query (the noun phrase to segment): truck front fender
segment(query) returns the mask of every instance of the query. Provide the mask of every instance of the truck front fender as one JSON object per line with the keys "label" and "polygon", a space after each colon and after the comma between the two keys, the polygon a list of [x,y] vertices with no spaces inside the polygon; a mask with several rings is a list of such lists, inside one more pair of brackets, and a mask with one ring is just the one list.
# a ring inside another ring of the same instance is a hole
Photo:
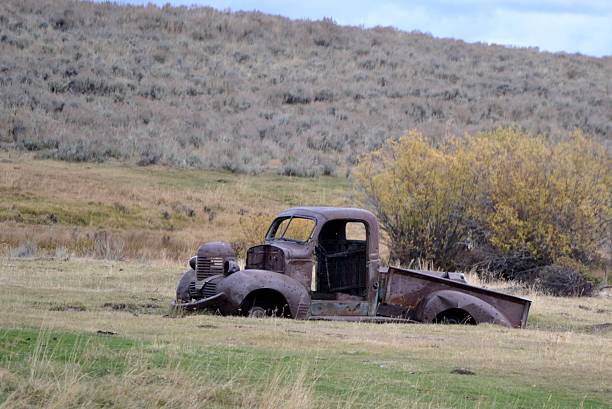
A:
{"label": "truck front fender", "polygon": [[184,272],[182,276],[177,285],[176,292],[176,301],[182,303],[188,302],[191,300],[191,296],[189,292],[189,287],[192,282],[196,280],[196,273],[194,269],[191,269]]}
{"label": "truck front fender", "polygon": [[[226,298],[228,307],[234,310],[238,309],[250,293],[259,290],[272,290],[277,292],[283,296],[287,303],[292,317],[299,319],[305,319],[308,315],[310,304],[310,297],[308,291],[301,283],[294,279],[285,275],[279,273],[263,270],[248,269],[236,272],[228,276],[217,284],[217,291],[224,293]],[[225,313],[229,313],[233,311],[225,311]]]}
{"label": "truck front fender", "polygon": [[433,322],[439,314],[452,309],[459,309],[466,312],[478,323],[491,323],[511,327],[509,320],[497,309],[490,304],[474,296],[457,291],[449,290],[440,290],[430,294],[421,301],[416,308],[415,317],[418,320],[424,322]]}

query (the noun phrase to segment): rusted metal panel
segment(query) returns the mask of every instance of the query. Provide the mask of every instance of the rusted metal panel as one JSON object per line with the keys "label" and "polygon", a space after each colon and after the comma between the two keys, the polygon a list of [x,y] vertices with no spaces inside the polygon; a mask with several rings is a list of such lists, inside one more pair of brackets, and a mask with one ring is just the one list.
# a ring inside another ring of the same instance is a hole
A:
{"label": "rusted metal panel", "polygon": [[416,320],[430,322],[435,318],[435,314],[451,308],[466,309],[470,310],[478,322],[492,322],[510,326],[522,328],[526,325],[526,319],[531,301],[524,298],[512,296],[507,294],[462,283],[458,281],[446,279],[432,274],[412,270],[390,267],[386,277],[384,301],[388,305],[402,306]]}
{"label": "rusted metal panel", "polygon": [[269,245],[258,245],[250,248],[247,253],[246,264],[246,269],[258,269],[271,271],[279,273],[284,273],[285,269],[285,260],[283,251],[277,247]]}
{"label": "rusted metal panel", "polygon": [[368,316],[369,303],[366,301],[346,301],[324,300],[312,300],[310,307],[310,316]]}
{"label": "rusted metal panel", "polygon": [[367,230],[368,244],[368,253],[378,258],[379,250],[379,235],[378,222],[375,216],[370,212],[364,209],[356,208],[320,207],[294,207],[286,210],[280,213],[277,217],[303,216],[315,219],[317,223],[314,231],[311,237],[317,237],[325,222],[335,220],[348,220],[364,222]]}
{"label": "rusted metal panel", "polygon": [[306,288],[294,279],[286,275],[264,270],[243,270],[228,276],[217,284],[217,291],[225,293],[225,298],[224,302],[220,307],[222,313],[229,314],[236,311],[240,308],[247,308],[251,306],[242,305],[249,294],[259,290],[271,290],[281,295],[286,302],[291,312],[291,316],[295,318],[300,316],[300,309],[302,305],[310,305],[310,296]]}
{"label": "rusted metal panel", "polygon": [[341,321],[348,322],[371,323],[376,323],[380,324],[387,323],[401,323],[406,324],[417,323],[417,321],[412,320],[408,319],[391,317],[375,316],[311,316],[308,320],[317,321]]}

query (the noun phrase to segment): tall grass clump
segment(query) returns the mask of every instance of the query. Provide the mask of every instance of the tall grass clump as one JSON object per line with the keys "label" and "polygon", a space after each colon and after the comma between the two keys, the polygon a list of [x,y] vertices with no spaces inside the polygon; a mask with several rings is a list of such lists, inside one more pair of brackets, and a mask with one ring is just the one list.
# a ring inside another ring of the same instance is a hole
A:
{"label": "tall grass clump", "polygon": [[19,246],[10,250],[9,254],[13,257],[21,258],[24,257],[35,257],[38,252],[38,245],[34,241],[26,240],[19,244]]}

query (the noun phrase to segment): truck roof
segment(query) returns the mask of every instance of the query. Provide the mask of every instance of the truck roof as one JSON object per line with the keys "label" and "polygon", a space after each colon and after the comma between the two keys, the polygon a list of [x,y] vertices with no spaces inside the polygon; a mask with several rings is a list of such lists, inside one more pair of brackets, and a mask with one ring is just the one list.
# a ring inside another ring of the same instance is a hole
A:
{"label": "truck roof", "polygon": [[364,209],[356,208],[332,207],[296,207],[283,210],[277,217],[300,216],[298,215],[312,217],[318,220],[325,221],[339,219],[349,219],[364,220],[371,226],[377,224],[377,218],[369,211]]}
{"label": "truck roof", "polygon": [[370,211],[358,208],[330,207],[296,207],[287,209],[280,213],[277,217],[283,217],[300,216],[309,217],[315,219],[317,223],[317,230],[320,230],[325,223],[332,220],[345,219],[358,221],[362,221],[367,225],[368,247],[368,254],[370,259],[378,258],[379,250],[379,228],[377,219]]}

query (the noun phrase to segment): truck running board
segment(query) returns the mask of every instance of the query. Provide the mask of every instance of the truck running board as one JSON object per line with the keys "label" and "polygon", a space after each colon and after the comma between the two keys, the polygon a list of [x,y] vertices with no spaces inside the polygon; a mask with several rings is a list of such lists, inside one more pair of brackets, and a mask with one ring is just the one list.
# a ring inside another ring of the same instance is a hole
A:
{"label": "truck running board", "polygon": [[378,316],[310,316],[307,320],[316,321],[338,321],[351,322],[374,323],[417,323],[417,321],[412,320],[408,319],[388,317]]}

